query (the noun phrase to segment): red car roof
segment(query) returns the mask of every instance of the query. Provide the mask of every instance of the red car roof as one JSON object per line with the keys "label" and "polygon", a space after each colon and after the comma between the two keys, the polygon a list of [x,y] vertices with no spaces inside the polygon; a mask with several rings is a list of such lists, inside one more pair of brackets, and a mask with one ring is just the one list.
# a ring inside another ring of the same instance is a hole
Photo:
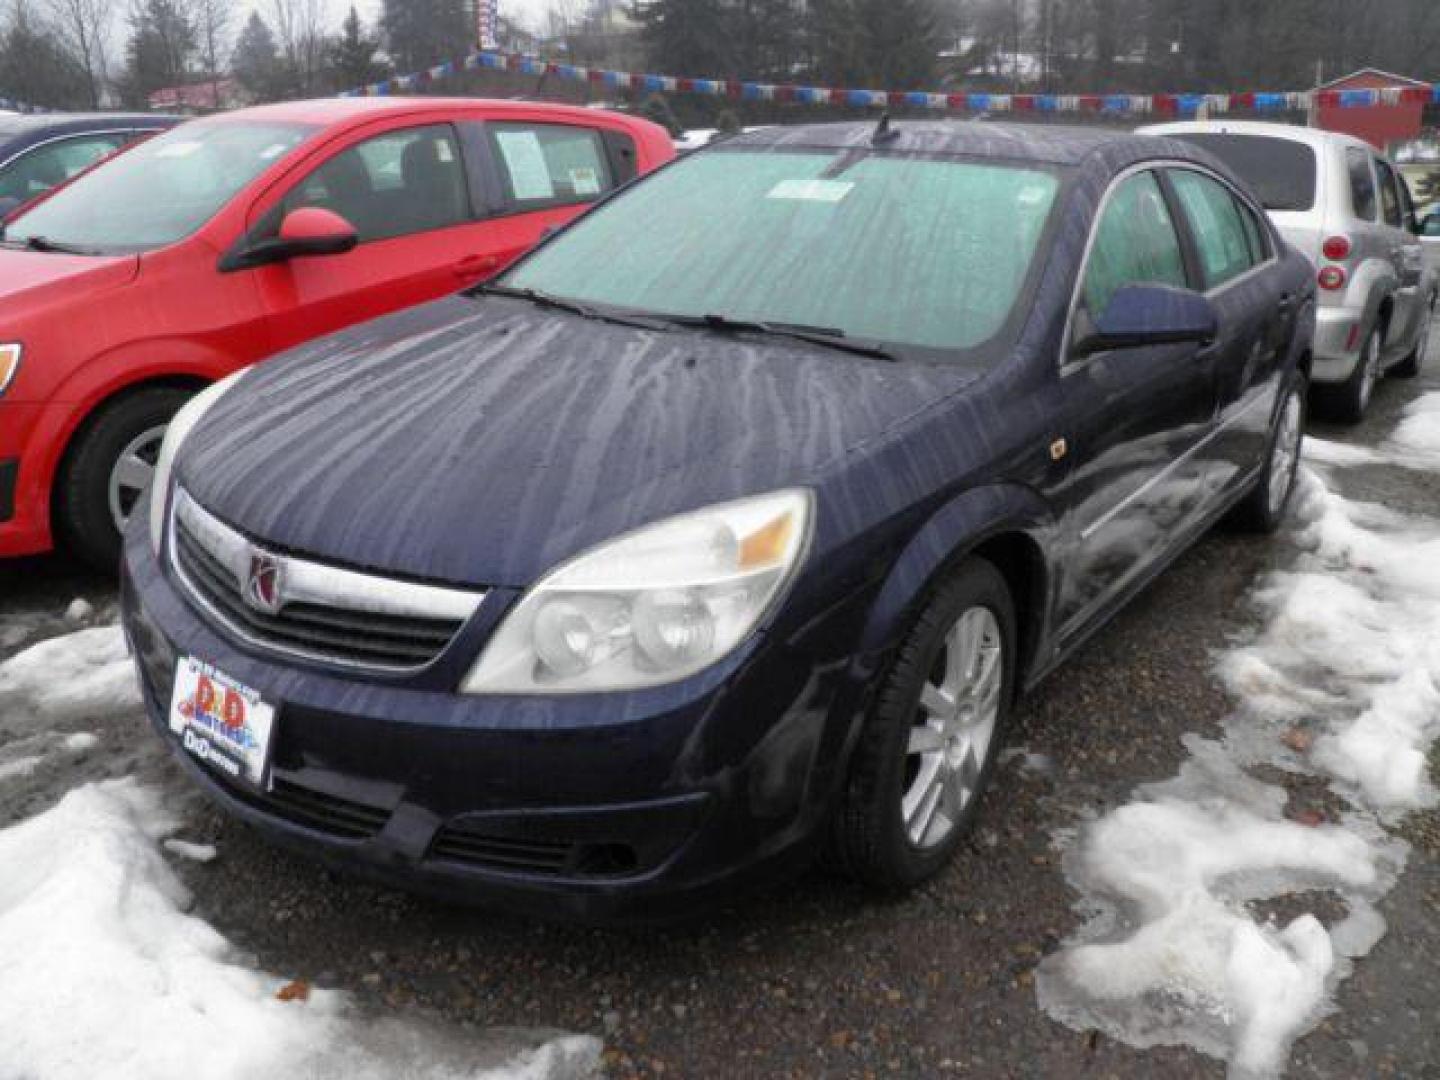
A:
{"label": "red car roof", "polygon": [[[234,110],[213,116],[207,119],[267,120],[322,124],[327,125],[350,122],[375,116],[439,110],[488,114],[504,113],[509,111],[544,112],[574,120],[593,117],[598,110],[577,106],[535,101],[458,97],[362,97],[317,99],[269,104]],[[640,118],[625,116],[629,120],[640,122]]]}

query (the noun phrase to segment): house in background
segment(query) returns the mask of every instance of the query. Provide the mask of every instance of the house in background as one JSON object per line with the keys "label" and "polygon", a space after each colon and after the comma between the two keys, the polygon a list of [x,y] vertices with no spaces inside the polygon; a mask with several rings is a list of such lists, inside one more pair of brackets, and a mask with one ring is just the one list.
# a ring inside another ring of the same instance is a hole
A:
{"label": "house in background", "polygon": [[161,88],[151,93],[148,99],[149,110],[182,113],[209,112],[232,108],[245,103],[239,84],[234,79],[222,78],[177,86]]}
{"label": "house in background", "polygon": [[[1366,141],[1383,152],[1395,145],[1416,139],[1422,132],[1425,109],[1431,98],[1431,84],[1372,68],[1366,68],[1316,88],[1316,104],[1313,125],[1326,130],[1349,134]],[[1345,105],[1346,92],[1374,89],[1393,90],[1392,100],[1374,105]]]}

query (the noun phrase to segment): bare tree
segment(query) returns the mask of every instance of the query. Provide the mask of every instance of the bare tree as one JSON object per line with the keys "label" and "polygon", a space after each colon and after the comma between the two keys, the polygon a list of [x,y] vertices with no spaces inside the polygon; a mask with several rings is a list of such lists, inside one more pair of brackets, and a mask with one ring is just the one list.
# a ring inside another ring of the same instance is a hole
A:
{"label": "bare tree", "polygon": [[221,106],[219,85],[224,65],[223,58],[227,51],[233,8],[231,0],[190,0],[196,34],[199,57],[211,87],[212,101],[215,109]]}
{"label": "bare tree", "polygon": [[281,61],[292,92],[303,94],[315,92],[320,85],[326,58],[327,42],[325,31],[326,0],[271,0],[270,7]]}
{"label": "bare tree", "polygon": [[106,43],[112,18],[113,4],[108,0],[48,0],[49,20],[63,47],[83,69],[87,81],[90,107],[99,109],[108,81]]}

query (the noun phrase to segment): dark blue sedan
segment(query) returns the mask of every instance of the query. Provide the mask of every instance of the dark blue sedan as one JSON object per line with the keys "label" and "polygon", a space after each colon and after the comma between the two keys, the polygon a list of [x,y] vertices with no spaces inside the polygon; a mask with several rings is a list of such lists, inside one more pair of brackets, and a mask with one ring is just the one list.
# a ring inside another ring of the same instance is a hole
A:
{"label": "dark blue sedan", "polygon": [[1094,131],[920,122],[767,129],[713,146],[621,191],[486,286],[318,341],[217,385],[193,400],[170,427],[147,512],[133,515],[125,546],[124,615],[154,725],[200,785],[227,810],[299,849],[409,885],[541,911],[599,918],[676,911],[788,867],[825,842],[858,878],[886,891],[912,887],[943,868],[974,818],[1016,700],[1223,516],[1263,531],[1281,522],[1295,480],[1314,321],[1314,274],[1225,167],[1186,143]]}
{"label": "dark blue sedan", "polygon": [[0,216],[54,187],[130,143],[175,125],[182,118],[158,114],[96,113],[49,113],[41,114],[0,116]]}

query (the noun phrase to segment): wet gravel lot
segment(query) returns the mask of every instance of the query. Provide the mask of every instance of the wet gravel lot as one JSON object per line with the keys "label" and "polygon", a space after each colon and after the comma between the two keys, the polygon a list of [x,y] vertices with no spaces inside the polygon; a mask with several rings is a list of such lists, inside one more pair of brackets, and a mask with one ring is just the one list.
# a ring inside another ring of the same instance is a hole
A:
{"label": "wet gravel lot", "polygon": [[[1024,704],[1010,735],[1014,753],[1001,769],[973,836],[943,878],[904,901],[878,901],[818,869],[687,925],[626,931],[579,928],[448,906],[351,881],[272,848],[197,799],[134,712],[79,718],[65,727],[102,735],[98,749],[49,761],[32,775],[0,786],[0,824],[37,812],[82,780],[134,772],[166,786],[189,819],[181,837],[218,846],[217,861],[177,867],[196,892],[196,909],[270,971],[342,988],[376,1009],[404,1005],[434,1011],[456,1024],[554,1026],[604,1037],[607,1067],[617,1076],[1221,1076],[1222,1064],[1184,1049],[1138,1050],[1054,1024],[1036,1008],[1032,969],[1079,921],[1053,845],[1054,833],[1124,801],[1136,784],[1172,776],[1184,756],[1182,734],[1214,735],[1232,705],[1212,674],[1214,654],[1256,623],[1246,598],[1257,574],[1293,558],[1289,545],[1218,531],[1180,561]],[[1413,814],[1400,831],[1413,847],[1405,875],[1381,906],[1391,931],[1338,992],[1339,1011],[1295,1046],[1289,1075],[1440,1077],[1440,812]],[[73,626],[62,614],[75,596],[95,604],[94,622],[114,614],[113,586],[56,558],[0,565],[0,656]],[[1378,466],[1334,472],[1344,494],[1440,518],[1440,474]],[[1382,383],[1369,419],[1357,430],[1314,428],[1326,438],[1375,444],[1393,427],[1406,400],[1440,388],[1440,354],[1419,381]],[[1326,791],[1291,776],[1292,807],[1334,811]]]}

